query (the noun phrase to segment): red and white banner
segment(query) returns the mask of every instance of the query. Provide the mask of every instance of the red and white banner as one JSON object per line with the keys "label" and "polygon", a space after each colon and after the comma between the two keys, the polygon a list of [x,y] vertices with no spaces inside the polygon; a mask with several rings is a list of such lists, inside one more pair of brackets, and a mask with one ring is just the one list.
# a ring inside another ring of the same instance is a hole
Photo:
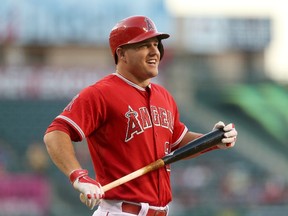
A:
{"label": "red and white banner", "polygon": [[[102,69],[102,71],[98,68],[91,68],[71,67],[67,68],[53,67],[37,67],[28,66],[24,67],[0,67],[0,99],[10,99],[14,100],[23,99],[50,100],[48,99],[71,99],[83,88],[93,84],[105,76],[115,72],[115,68]],[[163,84],[163,77],[159,76],[157,78],[153,78],[153,82],[158,83],[162,80]]]}
{"label": "red and white banner", "polygon": [[31,67],[12,67],[8,68],[0,68],[0,99],[70,99],[76,94],[83,88],[94,83],[99,79],[105,75],[114,72],[114,69],[110,69],[110,71],[102,72],[97,71],[95,68],[63,68],[43,67],[39,68]]}

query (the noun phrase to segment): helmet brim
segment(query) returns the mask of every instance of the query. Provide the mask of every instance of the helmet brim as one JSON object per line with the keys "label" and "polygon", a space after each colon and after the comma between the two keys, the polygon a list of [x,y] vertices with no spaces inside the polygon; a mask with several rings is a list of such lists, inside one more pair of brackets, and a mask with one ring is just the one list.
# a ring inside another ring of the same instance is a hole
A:
{"label": "helmet brim", "polygon": [[156,37],[160,40],[169,38],[170,36],[170,35],[166,33],[156,32],[148,31],[150,32],[148,32],[144,34],[139,35],[139,36],[134,38],[126,43],[121,45],[122,46],[124,45],[137,43],[147,40],[151,38]]}

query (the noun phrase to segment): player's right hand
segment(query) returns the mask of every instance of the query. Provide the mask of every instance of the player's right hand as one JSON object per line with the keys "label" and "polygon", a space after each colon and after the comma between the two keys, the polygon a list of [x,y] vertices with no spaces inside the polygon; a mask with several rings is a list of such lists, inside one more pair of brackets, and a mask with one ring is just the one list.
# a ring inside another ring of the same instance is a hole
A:
{"label": "player's right hand", "polygon": [[88,176],[88,171],[83,169],[78,169],[73,171],[72,171],[70,175],[69,176],[70,181],[74,188],[84,195],[85,196],[81,196],[81,200],[85,205],[91,209],[92,209],[97,205],[99,204],[101,200],[104,196],[104,193],[100,183],[94,180]]}

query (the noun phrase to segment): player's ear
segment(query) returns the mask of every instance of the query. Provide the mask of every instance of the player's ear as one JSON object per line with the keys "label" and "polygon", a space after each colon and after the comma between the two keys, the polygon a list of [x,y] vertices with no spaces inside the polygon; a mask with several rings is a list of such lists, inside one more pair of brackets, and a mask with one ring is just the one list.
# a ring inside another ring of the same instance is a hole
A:
{"label": "player's ear", "polygon": [[120,47],[116,49],[116,54],[118,58],[119,59],[120,59],[124,61],[126,64],[125,51],[122,47]]}

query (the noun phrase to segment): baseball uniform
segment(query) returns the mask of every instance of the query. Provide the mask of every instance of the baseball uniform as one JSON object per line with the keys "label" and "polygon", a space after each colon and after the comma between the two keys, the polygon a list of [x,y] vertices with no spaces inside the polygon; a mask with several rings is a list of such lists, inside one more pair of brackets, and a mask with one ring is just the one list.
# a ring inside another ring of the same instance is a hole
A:
{"label": "baseball uniform", "polygon": [[[56,130],[60,130],[68,133],[73,141],[80,141],[86,138],[91,155],[96,175],[96,179],[101,185],[105,185],[140,168],[145,166],[169,153],[176,148],[187,131],[187,127],[179,120],[179,113],[175,102],[172,96],[160,85],[151,83],[147,88],[142,88],[126,79],[116,72],[105,77],[94,84],[82,90],[67,106],[61,114],[57,116],[48,128],[46,132]],[[154,206],[166,206],[172,199],[170,183],[170,171],[169,167],[163,167],[110,190],[105,193],[105,199],[112,200],[125,200],[135,202],[144,202]]]}

